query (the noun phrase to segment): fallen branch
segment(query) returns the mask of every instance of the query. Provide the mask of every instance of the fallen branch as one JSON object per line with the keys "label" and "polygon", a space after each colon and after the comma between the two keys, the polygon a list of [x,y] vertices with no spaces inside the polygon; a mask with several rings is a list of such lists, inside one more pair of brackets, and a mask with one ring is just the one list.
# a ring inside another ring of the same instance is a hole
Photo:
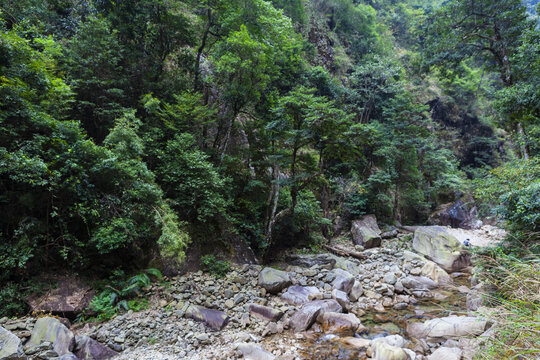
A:
{"label": "fallen branch", "polygon": [[323,245],[326,249],[335,254],[341,256],[347,256],[362,260],[367,258],[367,256],[359,252],[347,250],[341,248],[337,248],[326,245]]}

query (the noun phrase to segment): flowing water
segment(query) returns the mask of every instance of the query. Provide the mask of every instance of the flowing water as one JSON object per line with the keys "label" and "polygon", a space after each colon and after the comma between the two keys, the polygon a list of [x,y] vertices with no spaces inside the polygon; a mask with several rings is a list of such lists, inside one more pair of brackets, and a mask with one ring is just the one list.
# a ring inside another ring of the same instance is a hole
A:
{"label": "flowing water", "polygon": [[[415,305],[403,310],[388,309],[383,313],[379,313],[373,310],[359,318],[367,329],[364,333],[355,334],[355,337],[370,339],[396,334],[410,340],[407,336],[406,329],[408,323],[452,315],[466,315],[466,294],[460,292],[456,289],[449,290],[441,290],[435,291],[446,297],[441,300],[428,299],[420,301]],[[305,343],[301,354],[305,359],[316,360],[348,360],[367,359],[365,351],[356,349],[343,343],[339,337],[332,335],[327,335],[313,331],[309,331],[306,336]],[[470,276],[462,276],[454,280],[455,286],[464,285],[469,283]]]}

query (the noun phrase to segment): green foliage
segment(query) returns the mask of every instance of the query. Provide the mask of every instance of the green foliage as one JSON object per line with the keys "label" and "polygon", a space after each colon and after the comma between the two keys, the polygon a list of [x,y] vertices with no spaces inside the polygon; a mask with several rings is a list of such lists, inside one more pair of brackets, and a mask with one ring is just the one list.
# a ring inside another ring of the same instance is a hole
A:
{"label": "green foliage", "polygon": [[3,253],[0,265],[5,278],[23,273],[29,266],[31,260],[37,263],[53,260],[76,267],[106,259],[101,256],[132,248],[146,246],[159,236],[161,228],[155,222],[153,209],[163,205],[162,192],[154,181],[154,175],[141,160],[143,145],[137,134],[138,122],[133,111],[128,111],[116,124],[104,141],[105,147],[97,145],[87,138],[77,122],[62,120],[70,94],[69,87],[53,74],[56,63],[48,54],[52,52],[35,50],[32,46],[43,46],[47,49],[57,46],[50,40],[26,40],[17,34],[17,30],[1,30],[1,44],[7,57],[3,59],[0,91],[3,95],[0,138],[0,182],[6,190],[0,198],[2,210],[10,215],[2,218],[1,223],[3,241],[2,248],[10,248]]}
{"label": "green foliage", "polygon": [[509,358],[536,358],[540,353],[540,342],[537,335],[538,327],[538,318],[540,311],[539,285],[540,267],[537,254],[531,253],[522,248],[517,251],[511,249],[498,247],[481,254],[480,265],[482,267],[481,280],[495,286],[497,291],[491,294],[484,294],[487,301],[495,310],[492,314],[495,324],[492,329],[494,336],[490,337],[480,350],[477,356],[478,359]]}
{"label": "green foliage", "polygon": [[509,85],[513,80],[513,74],[508,59],[519,45],[521,34],[527,29],[532,27],[533,23],[527,19],[526,9],[521,0],[511,0],[507,1],[487,0],[476,1],[468,0],[452,0],[432,15],[427,23],[428,36],[426,40],[428,53],[433,62],[456,66],[466,58],[473,56],[477,56],[489,66],[499,72],[504,84]]}
{"label": "green foliage", "polygon": [[172,206],[180,215],[182,220],[205,222],[210,219],[224,214],[229,202],[226,191],[227,179],[222,178],[214,166],[208,161],[208,157],[196,148],[193,136],[189,134],[181,134],[168,141],[160,160],[161,165],[157,169],[164,190],[168,197],[172,199]]}
{"label": "green foliage", "polygon": [[509,129],[513,129],[517,123],[522,123],[528,135],[525,139],[518,139],[518,141],[522,141],[524,145],[528,147],[532,155],[536,155],[540,154],[540,139],[539,135],[540,121],[540,85],[537,80],[540,76],[540,31],[536,28],[523,33],[521,40],[521,44],[513,55],[512,60],[515,65],[516,81],[512,86],[501,89],[496,94],[495,106],[501,115],[500,122]]}
{"label": "green foliage", "polygon": [[[230,237],[240,238],[267,255],[272,245],[295,246],[303,241],[318,243],[332,236],[331,225],[371,212],[386,221],[422,222],[441,203],[453,201],[466,175],[483,176],[482,166],[496,166],[514,155],[506,147],[506,134],[492,129],[494,123],[511,131],[521,153],[536,157],[540,148],[538,118],[538,33],[519,1],[335,0],[207,0],[67,1],[7,0],[2,5],[0,39],[0,189],[0,279],[2,283],[18,281],[50,265],[103,272],[135,262],[140,266],[165,258],[181,264],[189,242],[218,242],[227,248]],[[537,188],[533,180],[530,185],[513,187],[490,197],[504,203],[499,213],[521,229],[537,227]],[[123,309],[142,305],[132,294],[122,294],[123,284],[95,299],[94,304],[106,318]],[[504,89],[494,80],[497,74],[503,77]]]}
{"label": "green foliage", "polygon": [[510,229],[516,232],[516,236],[528,237],[528,233],[534,235],[530,242],[534,242],[540,227],[540,159],[536,157],[530,160],[519,160],[505,164],[503,167],[496,168],[490,171],[488,175],[474,182],[474,187],[475,195],[485,203],[493,205],[495,212],[509,222]]}
{"label": "green foliage", "polygon": [[75,98],[70,113],[75,118],[81,120],[87,132],[95,139],[102,140],[114,125],[114,120],[123,115],[126,95],[124,91],[126,80],[122,75],[122,56],[124,52],[118,37],[118,32],[112,29],[110,22],[103,18],[90,17],[81,25],[76,34],[68,43],[68,51],[64,66],[71,89],[75,92]]}
{"label": "green foliage", "polygon": [[28,311],[28,307],[24,299],[26,293],[21,290],[21,284],[18,284],[10,282],[3,285],[0,289],[0,317],[6,317],[19,316],[24,314]]}
{"label": "green foliage", "polygon": [[200,263],[203,271],[208,272],[216,277],[221,278],[225,276],[231,271],[230,262],[222,260],[217,259],[214,255],[208,254],[201,257]]}
{"label": "green foliage", "polygon": [[348,51],[354,58],[358,59],[367,54],[380,51],[383,47],[379,33],[383,32],[383,28],[376,22],[376,11],[372,6],[351,0],[325,0],[315,2],[319,11],[326,15],[329,29],[336,32],[343,40],[349,42]]}
{"label": "green foliage", "polygon": [[125,280],[123,277],[123,272],[118,272],[110,278],[108,282],[99,293],[97,293],[91,301],[87,310],[82,315],[79,320],[84,321],[105,321],[110,319],[120,312],[129,310],[140,311],[148,307],[149,303],[148,299],[142,297],[142,290],[150,287],[152,283],[150,276],[157,280],[161,280],[162,276],[159,270],[151,268],[146,270]]}
{"label": "green foliage", "polygon": [[157,241],[162,257],[175,259],[180,265],[185,257],[184,251],[191,239],[189,234],[184,228],[186,224],[179,222],[177,215],[172,211],[168,205],[164,204],[161,208],[155,209],[156,213],[156,222],[161,225],[161,235]]}
{"label": "green foliage", "polygon": [[307,0],[272,0],[272,2],[276,8],[283,9],[285,15],[289,17],[293,22],[293,23],[301,26],[305,24],[307,20],[306,11],[305,13],[304,2]]}

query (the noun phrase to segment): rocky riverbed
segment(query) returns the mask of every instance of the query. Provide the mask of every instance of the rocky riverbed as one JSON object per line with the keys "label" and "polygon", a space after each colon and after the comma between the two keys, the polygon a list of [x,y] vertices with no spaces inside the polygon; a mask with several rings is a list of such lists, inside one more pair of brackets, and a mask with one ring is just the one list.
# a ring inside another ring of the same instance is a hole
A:
{"label": "rocky riverbed", "polygon": [[[326,359],[472,359],[475,350],[489,334],[490,320],[482,306],[482,284],[477,284],[465,259],[466,250],[446,238],[447,231],[439,227],[427,242],[433,245],[439,241],[445,242],[439,247],[427,249],[418,242],[419,233],[395,232],[378,247],[366,249],[345,239],[332,244],[332,248],[363,255],[361,259],[329,253],[288,255],[270,267],[255,265],[238,265],[222,279],[200,272],[170,278],[165,286],[153,286],[147,293],[152,305],[150,309],[140,312],[129,312],[101,324],[72,324],[52,318],[0,319],[0,359],[102,359],[114,357],[118,359]],[[11,353],[6,355],[7,343]]]}

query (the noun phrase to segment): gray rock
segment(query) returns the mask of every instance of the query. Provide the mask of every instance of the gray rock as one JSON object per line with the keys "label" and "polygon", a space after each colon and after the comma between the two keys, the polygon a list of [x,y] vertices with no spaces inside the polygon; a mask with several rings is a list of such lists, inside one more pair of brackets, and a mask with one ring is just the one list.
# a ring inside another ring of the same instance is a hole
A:
{"label": "gray rock", "polygon": [[36,322],[30,339],[26,345],[28,347],[38,346],[45,342],[50,342],[54,351],[60,356],[71,353],[75,346],[75,338],[72,332],[59,321],[57,318],[45,317],[43,318],[39,318]]}
{"label": "gray rock", "polygon": [[386,274],[385,273],[384,279],[385,283],[392,285],[393,285],[397,282],[397,278],[394,273],[390,272]]}
{"label": "gray rock", "polygon": [[403,259],[410,262],[417,261],[424,263],[428,260],[423,256],[408,250],[404,250],[403,253]]}
{"label": "gray rock", "polygon": [[281,298],[287,302],[292,304],[299,305],[304,304],[310,301],[314,300],[318,298],[322,298],[322,295],[318,288],[311,286],[307,287],[296,285],[289,287],[286,292],[282,294]]}
{"label": "gray rock", "polygon": [[474,317],[458,316],[446,317],[429,320],[423,323],[409,323],[407,326],[407,331],[410,337],[420,339],[424,338],[428,340],[447,339],[455,339],[464,336],[476,336],[482,334],[486,328],[487,324],[486,320],[482,320]]}
{"label": "gray rock", "polygon": [[210,339],[209,335],[205,333],[203,333],[195,335],[195,338],[202,344],[210,344]]}
{"label": "gray rock", "polygon": [[430,360],[460,360],[462,356],[462,350],[458,348],[454,347],[440,347],[431,354],[427,359]]}
{"label": "gray rock", "polygon": [[431,261],[427,261],[421,270],[421,275],[429,278],[440,286],[444,286],[449,285],[453,283],[451,276],[443,269],[435,263]]}
{"label": "gray rock", "polygon": [[352,288],[351,289],[349,296],[350,301],[355,302],[363,295],[364,291],[362,286],[360,282],[355,280],[355,281]]}
{"label": "gray rock", "polygon": [[325,268],[329,270],[333,268],[336,262],[336,258],[332,255],[327,253],[321,254],[297,254],[291,255],[287,257],[287,262],[292,265],[300,266],[310,268],[314,266],[319,266]]}
{"label": "gray rock", "polygon": [[269,352],[266,351],[262,348],[252,343],[243,343],[238,345],[238,349],[242,352],[243,356],[246,360],[274,360],[275,356]]}
{"label": "gray rock", "polygon": [[76,349],[75,353],[77,358],[81,359],[90,360],[102,360],[109,359],[117,355],[117,352],[89,337],[84,335],[76,337]]}
{"label": "gray rock", "polygon": [[395,284],[394,287],[395,292],[401,293],[405,291],[403,284],[399,279]]}
{"label": "gray rock", "polygon": [[387,343],[387,344],[395,347],[402,348],[406,346],[406,341],[402,336],[398,335],[390,335],[384,337],[378,338],[373,340],[372,344],[374,344],[378,342],[383,342]]}
{"label": "gray rock", "polygon": [[416,290],[428,290],[437,288],[437,284],[432,280],[426,277],[420,276],[408,276],[402,279],[401,278],[401,282],[405,288]]}
{"label": "gray rock", "polygon": [[259,275],[259,285],[265,289],[270,293],[277,293],[283,289],[291,285],[291,280],[289,276],[286,272],[279,270],[267,267],[262,270]]}
{"label": "gray rock", "polygon": [[335,289],[342,291],[348,294],[349,294],[354,284],[355,279],[353,275],[346,271],[341,269],[334,269],[335,278],[332,283],[332,287]]}
{"label": "gray rock", "polygon": [[332,292],[332,299],[336,300],[340,305],[341,307],[345,309],[349,307],[350,303],[348,296],[345,292],[335,289]]}
{"label": "gray rock", "polygon": [[483,222],[477,218],[477,209],[473,202],[473,204],[467,203],[462,200],[459,200],[453,203],[442,204],[428,217],[428,224],[435,225],[450,226],[454,228],[473,229],[478,229],[483,226]]}
{"label": "gray rock", "polygon": [[[70,353],[69,354],[65,354],[55,359],[56,360],[79,360],[81,359],[86,360],[86,358],[80,358],[75,355],[76,354]],[[89,358],[87,359],[91,359],[93,358]]]}
{"label": "gray rock", "polygon": [[319,314],[316,320],[321,324],[323,329],[325,333],[330,334],[349,335],[349,336],[353,335],[358,330],[361,325],[360,320],[353,314],[345,314],[333,312],[326,312]]}
{"label": "gray rock", "polygon": [[226,313],[216,310],[208,309],[201,306],[194,305],[190,305],[185,314],[186,317],[197,321],[202,322],[212,329],[217,331],[222,330],[226,326],[230,319]]}
{"label": "gray rock", "polygon": [[80,278],[71,274],[70,276],[56,276],[54,285],[42,292],[38,295],[32,296],[26,299],[30,307],[32,312],[41,312],[73,318],[87,308],[95,293],[90,284],[84,281]]}
{"label": "gray rock", "polygon": [[273,308],[261,305],[255,304],[248,304],[250,314],[262,320],[275,322],[279,320],[282,316],[283,312]]}
{"label": "gray rock", "polygon": [[341,312],[342,308],[337,301],[328,299],[329,300],[318,300],[307,303],[302,306],[302,308],[296,311],[291,318],[289,324],[293,330],[297,332],[304,331],[310,328],[312,324],[317,320],[317,316],[326,312]]}
{"label": "gray rock", "polygon": [[443,227],[437,226],[425,226],[423,227],[418,227],[414,234],[413,245],[413,249],[439,265],[444,269],[448,271],[458,271],[470,265],[470,254],[465,250],[460,242]]}
{"label": "gray rock", "polygon": [[22,347],[22,344],[19,338],[9,331],[2,327],[0,327],[0,359],[13,360],[26,359],[26,357]]}
{"label": "gray rock", "polygon": [[396,229],[392,229],[394,230],[387,231],[383,233],[380,235],[382,239],[389,239],[394,238],[398,236],[398,230]]}
{"label": "gray rock", "polygon": [[382,340],[377,342],[373,342],[371,346],[372,354],[372,358],[375,360],[410,360],[409,354],[402,349],[398,347],[390,345]]}
{"label": "gray rock", "polygon": [[337,268],[344,270],[354,275],[358,275],[360,274],[360,270],[358,265],[354,262],[350,260],[339,257],[336,256],[336,263],[334,267]]}
{"label": "gray rock", "polygon": [[379,247],[381,244],[381,239],[380,235],[382,233],[378,227],[376,219],[374,215],[366,215],[360,219],[353,221],[351,229],[351,233],[353,238],[353,242],[357,245],[360,245],[367,249],[375,247]]}

